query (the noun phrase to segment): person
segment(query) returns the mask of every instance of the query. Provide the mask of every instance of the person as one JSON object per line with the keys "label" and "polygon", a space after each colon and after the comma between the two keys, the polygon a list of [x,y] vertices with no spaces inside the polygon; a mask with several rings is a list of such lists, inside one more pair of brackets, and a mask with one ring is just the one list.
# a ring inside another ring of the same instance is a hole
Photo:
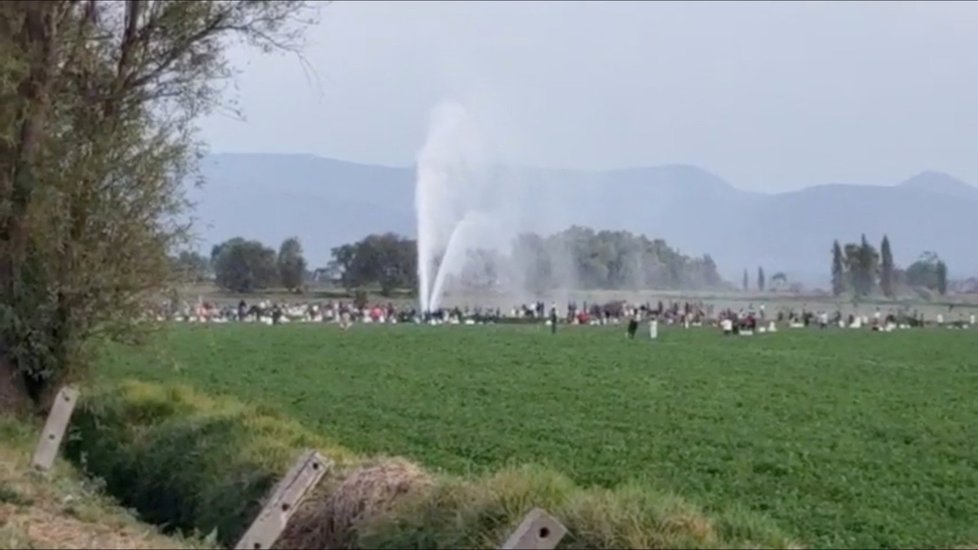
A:
{"label": "person", "polygon": [[721,327],[724,335],[730,335],[733,331],[733,324],[732,320],[728,317],[724,317],[721,321]]}
{"label": "person", "polygon": [[555,335],[557,328],[557,311],[555,305],[551,307],[550,314],[551,333]]}
{"label": "person", "polygon": [[627,334],[629,339],[634,339],[637,331],[638,325],[638,314],[634,314],[631,318],[629,322],[627,330]]}

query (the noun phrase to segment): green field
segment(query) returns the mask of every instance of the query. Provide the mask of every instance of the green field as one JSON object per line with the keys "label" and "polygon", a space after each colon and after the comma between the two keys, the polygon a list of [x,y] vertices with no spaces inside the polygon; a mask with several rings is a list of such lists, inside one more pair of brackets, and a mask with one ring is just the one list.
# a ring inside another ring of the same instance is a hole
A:
{"label": "green field", "polygon": [[978,331],[928,330],[885,334],[866,331],[782,331],[778,334],[725,338],[710,330],[664,330],[655,344],[644,338],[628,342],[620,329],[569,327],[552,336],[542,327],[474,327],[358,326],[345,334],[331,325],[246,326],[177,326],[162,332],[146,349],[110,348],[100,362],[100,378],[106,382],[124,378],[183,382],[208,392],[231,394],[244,401],[280,410],[358,452],[404,455],[432,467],[462,474],[529,462],[552,466],[583,484],[608,486],[632,480],[677,492],[707,509],[744,507],[763,513],[808,547],[946,546],[978,543]]}

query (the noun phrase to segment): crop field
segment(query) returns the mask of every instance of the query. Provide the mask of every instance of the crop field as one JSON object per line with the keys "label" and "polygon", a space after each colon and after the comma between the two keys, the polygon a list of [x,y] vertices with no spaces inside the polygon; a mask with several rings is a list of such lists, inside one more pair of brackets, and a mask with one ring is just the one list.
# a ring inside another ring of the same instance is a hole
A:
{"label": "crop field", "polygon": [[659,340],[651,343],[645,334],[630,342],[619,328],[565,327],[553,336],[543,327],[479,327],[357,326],[347,332],[323,325],[288,325],[275,327],[214,325],[168,327],[143,348],[108,347],[97,370],[103,384],[128,377],[149,381],[180,381],[211,394],[231,394],[244,401],[283,412],[355,451],[406,456],[430,467],[456,473],[480,472],[511,464],[534,463],[555,467],[583,485],[610,486],[633,481],[673,491],[707,509],[739,507],[761,512],[808,547],[888,547],[975,545],[978,533],[978,331],[935,329],[889,333],[843,330],[783,330],[775,334],[725,338],[712,330],[662,329]]}

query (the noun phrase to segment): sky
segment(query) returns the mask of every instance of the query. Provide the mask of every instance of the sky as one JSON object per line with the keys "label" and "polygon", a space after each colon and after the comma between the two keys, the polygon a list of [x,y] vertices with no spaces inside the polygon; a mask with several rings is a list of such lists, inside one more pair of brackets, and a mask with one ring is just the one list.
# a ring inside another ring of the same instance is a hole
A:
{"label": "sky", "polygon": [[894,184],[928,168],[978,183],[978,3],[960,2],[699,2],[336,2],[319,7],[319,24],[307,30],[304,63],[289,54],[266,54],[236,46],[230,59],[241,71],[226,96],[245,112],[243,120],[221,112],[201,121],[202,136],[212,152],[308,153],[342,160],[400,166],[412,166],[424,142],[431,110],[443,101],[461,102],[480,123],[495,158],[502,162],[556,168],[605,169],[680,163],[700,166],[747,190],[775,192],[832,182]]}

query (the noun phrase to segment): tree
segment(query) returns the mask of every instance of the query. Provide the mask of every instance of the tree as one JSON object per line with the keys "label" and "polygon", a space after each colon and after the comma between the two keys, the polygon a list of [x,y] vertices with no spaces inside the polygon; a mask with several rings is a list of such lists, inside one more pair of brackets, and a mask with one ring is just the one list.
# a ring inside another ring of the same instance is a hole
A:
{"label": "tree", "polygon": [[742,286],[744,292],[747,292],[749,289],[749,279],[747,270],[745,269],[743,273]]}
{"label": "tree", "polygon": [[918,259],[906,269],[904,276],[906,283],[912,286],[923,287],[933,290],[940,288],[940,272],[939,265],[943,263],[935,252],[927,251],[922,254]]}
{"label": "tree", "polygon": [[886,297],[893,297],[894,273],[894,266],[890,243],[887,236],[884,235],[880,248],[881,255],[880,286],[883,293]]}
{"label": "tree", "polygon": [[346,289],[374,284],[378,284],[383,294],[388,296],[396,288],[413,288],[417,286],[417,266],[416,241],[404,238],[391,233],[380,235],[371,235],[358,242],[337,247],[332,250],[333,262],[342,274],[341,278]]}
{"label": "tree", "polygon": [[758,267],[757,283],[758,291],[763,292],[765,288],[765,276],[764,271],[762,267]]}
{"label": "tree", "polygon": [[171,268],[173,272],[177,274],[178,280],[193,283],[198,283],[207,280],[211,271],[211,263],[208,258],[200,254],[185,250],[179,253],[176,257],[171,259]]}
{"label": "tree", "polygon": [[240,238],[235,238],[224,243],[214,267],[216,282],[221,287],[234,292],[249,292],[267,288],[274,285],[276,281],[277,269],[275,251],[256,241],[246,241]]}
{"label": "tree", "polygon": [[845,290],[845,286],[844,263],[842,250],[838,240],[833,243],[832,258],[832,287],[833,295],[840,296]]}
{"label": "tree", "polygon": [[947,268],[946,264],[942,261],[938,261],[936,266],[937,278],[937,290],[941,295],[945,295],[947,290]]}
{"label": "tree", "polygon": [[862,235],[859,251],[859,263],[856,277],[858,281],[857,290],[861,295],[869,295],[875,286],[879,262],[879,255],[874,248],[868,242],[865,235]]}
{"label": "tree", "polygon": [[43,405],[60,383],[85,364],[86,343],[97,334],[122,340],[138,335],[136,321],[145,310],[145,297],[171,283],[169,253],[186,239],[188,226],[180,221],[185,210],[184,182],[193,175],[199,147],[194,137],[196,119],[217,107],[224,81],[231,73],[224,53],[230,39],[239,38],[268,50],[294,46],[301,24],[295,25],[299,2],[249,2],[228,0],[194,3],[171,0],[121,2],[52,0],[47,2],[0,2],[0,149],[0,384],[9,386],[1,395],[17,394]]}
{"label": "tree", "polygon": [[725,284],[719,274],[716,263],[710,255],[707,254],[703,256],[702,265],[703,281],[705,288],[719,288]]}
{"label": "tree", "polygon": [[875,286],[879,260],[879,256],[874,247],[870,246],[864,235],[860,244],[850,243],[845,245],[842,259],[848,281],[856,296],[865,296],[870,294]]}
{"label": "tree", "polygon": [[277,264],[280,282],[287,289],[291,291],[301,290],[304,280],[306,269],[306,262],[302,254],[302,249],[298,238],[292,237],[283,242],[278,253]]}

